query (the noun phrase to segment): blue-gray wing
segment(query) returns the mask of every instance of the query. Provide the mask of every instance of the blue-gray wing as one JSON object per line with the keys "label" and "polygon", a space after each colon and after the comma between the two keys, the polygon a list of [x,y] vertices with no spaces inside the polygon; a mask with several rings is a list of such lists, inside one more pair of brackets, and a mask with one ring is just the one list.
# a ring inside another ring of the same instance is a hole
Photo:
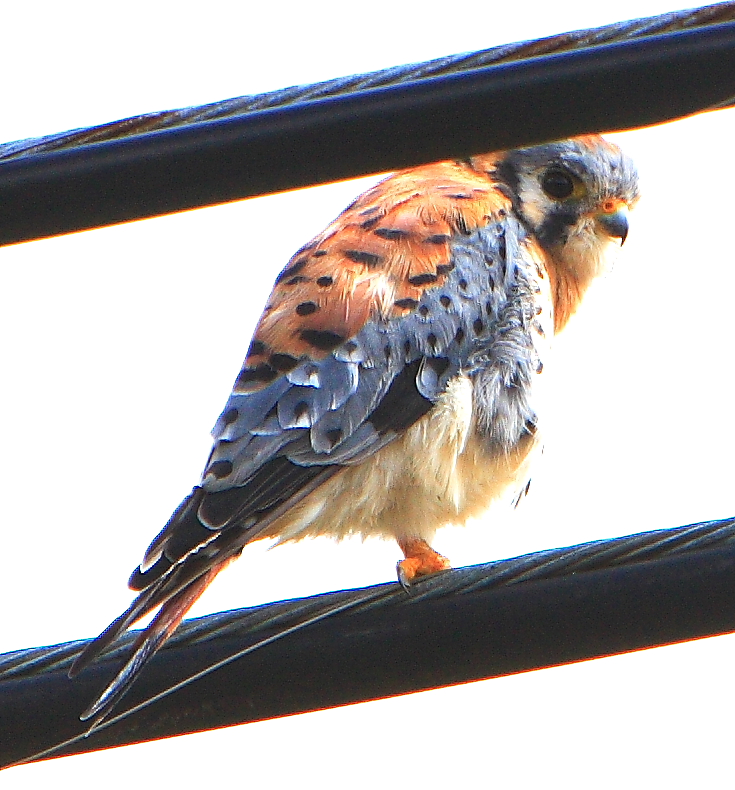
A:
{"label": "blue-gray wing", "polygon": [[[330,337],[332,348],[312,348],[298,359],[279,350],[279,357],[257,337],[232,393],[213,431],[214,445],[200,485],[187,497],[149,549],[143,564],[130,578],[133,589],[144,589],[196,549],[215,555],[224,545],[241,547],[259,534],[281,512],[345,466],[362,463],[402,433],[431,409],[451,378],[469,367],[474,356],[491,342],[494,333],[510,329],[500,325],[504,304],[513,298],[514,278],[519,265],[525,265],[519,240],[524,232],[514,221],[490,224],[469,235],[452,236],[447,244],[449,258],[438,275],[412,286],[409,296],[396,292],[391,315],[372,314],[350,337]],[[326,338],[315,338],[323,346],[329,345]]]}

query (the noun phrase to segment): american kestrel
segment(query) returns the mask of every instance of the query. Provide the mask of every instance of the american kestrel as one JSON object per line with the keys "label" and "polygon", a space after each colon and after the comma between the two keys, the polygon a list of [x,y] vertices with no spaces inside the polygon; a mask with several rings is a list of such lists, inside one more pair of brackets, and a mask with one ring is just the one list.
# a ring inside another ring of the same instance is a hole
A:
{"label": "american kestrel", "polygon": [[499,496],[524,488],[542,417],[539,394],[552,336],[564,327],[593,279],[606,270],[608,257],[626,240],[628,211],[639,197],[635,166],[614,144],[592,135],[560,142],[417,167],[390,176],[360,196],[326,230],[298,251],[278,276],[229,399],[213,430],[214,445],[199,485],[181,502],[128,581],[139,597],[77,659],[70,674],[76,674],[131,624],[157,608],[156,616],[135,643],[131,660],[83,718],[104,715],[130,684],[146,660],[163,644],[214,577],[255,539],[298,540],[307,536],[376,536],[395,539],[406,557],[398,565],[399,580],[406,586],[417,577],[448,568],[450,563],[428,545],[439,527],[477,515]]}

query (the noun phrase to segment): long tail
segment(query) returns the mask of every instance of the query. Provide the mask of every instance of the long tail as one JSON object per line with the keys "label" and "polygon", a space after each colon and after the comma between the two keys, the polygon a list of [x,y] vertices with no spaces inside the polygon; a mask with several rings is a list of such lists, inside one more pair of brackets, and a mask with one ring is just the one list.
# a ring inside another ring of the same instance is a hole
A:
{"label": "long tail", "polygon": [[119,636],[138,620],[160,606],[159,612],[134,643],[129,659],[111,682],[98,697],[79,717],[83,722],[93,718],[92,729],[102,722],[132,685],[145,665],[174,632],[188,611],[222,569],[234,559],[237,555],[227,557],[202,572],[191,565],[187,568],[181,567],[171,576],[162,578],[160,582],[139,595],[127,610],[112,623],[77,656],[68,673],[71,679],[97,658]]}
{"label": "long tail", "polygon": [[[127,610],[114,621],[79,654],[69,671],[69,677],[76,676],[132,625],[146,615],[158,609],[158,613],[134,643],[130,659],[105,690],[81,715],[82,720],[94,719],[92,729],[104,719],[137,678],[146,663],[173,633],[189,609],[223,568],[239,556],[246,544],[259,538],[266,528],[337,471],[339,467],[302,467],[277,459],[252,479],[249,490],[231,490],[209,494],[198,486],[182,503],[147,552],[146,559],[155,558],[148,567],[135,569],[128,584],[140,593]],[[203,503],[227,511],[217,530],[203,525],[199,517],[199,510]],[[248,523],[248,519],[255,520],[245,528],[237,526]]]}

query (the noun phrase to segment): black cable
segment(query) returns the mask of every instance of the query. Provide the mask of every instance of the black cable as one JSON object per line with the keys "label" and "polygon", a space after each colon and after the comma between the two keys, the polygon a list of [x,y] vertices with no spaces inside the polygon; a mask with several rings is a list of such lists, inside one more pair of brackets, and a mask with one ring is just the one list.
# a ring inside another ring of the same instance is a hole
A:
{"label": "black cable", "polygon": [[735,518],[542,552],[504,561],[450,571],[419,581],[408,596],[397,583],[217,614],[186,622],[151,662],[126,699],[128,706],[88,737],[78,715],[116,671],[135,633],[126,635],[93,666],[71,682],[65,673],[85,641],[0,655],[0,765],[98,749],[480,679],[717,634],[735,630]]}
{"label": "black cable", "polygon": [[372,88],[393,86],[434,76],[442,76],[522,59],[573,51],[577,49],[701,27],[735,20],[735,3],[727,2],[704,7],[667,13],[656,17],[623,21],[599,28],[574,31],[540,39],[507,44],[476,52],[453,55],[418,64],[408,64],[360,75],[352,75],[310,85],[299,85],[263,94],[239,97],[196,107],[145,114],[96,127],[69,131],[34,139],[22,140],[0,145],[0,161],[126,137],[131,135],[167,129],[191,123],[230,117],[269,108],[283,107],[307,100],[338,96]]}
{"label": "black cable", "polygon": [[102,127],[6,145],[0,155],[0,244],[12,243],[412,165],[601,130],[610,131],[661,122],[732,102],[735,92],[735,2],[694,10],[461,56],[341,80],[195,108],[129,119]]}
{"label": "black cable", "polygon": [[[70,682],[65,672],[84,642],[20,651],[0,657],[0,764],[72,753],[385,696],[735,630],[735,528],[730,520],[575,547],[443,574],[420,582],[409,597],[395,584],[217,615],[185,624],[150,665],[127,699],[131,706],[87,738],[77,716],[112,675],[133,635],[126,637],[83,675]],[[158,114],[0,148],[0,243],[9,243],[319,182],[590,131],[654,123],[731,102],[735,90],[735,3],[725,4],[403,68],[184,111]]]}

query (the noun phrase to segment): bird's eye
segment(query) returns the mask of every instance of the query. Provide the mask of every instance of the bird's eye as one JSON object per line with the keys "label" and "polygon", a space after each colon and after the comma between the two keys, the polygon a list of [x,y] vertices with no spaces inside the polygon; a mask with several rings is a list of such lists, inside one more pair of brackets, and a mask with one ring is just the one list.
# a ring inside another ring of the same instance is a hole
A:
{"label": "bird's eye", "polygon": [[565,199],[571,196],[575,190],[575,179],[567,172],[558,168],[551,168],[543,176],[541,182],[542,189],[550,197],[561,200]]}

